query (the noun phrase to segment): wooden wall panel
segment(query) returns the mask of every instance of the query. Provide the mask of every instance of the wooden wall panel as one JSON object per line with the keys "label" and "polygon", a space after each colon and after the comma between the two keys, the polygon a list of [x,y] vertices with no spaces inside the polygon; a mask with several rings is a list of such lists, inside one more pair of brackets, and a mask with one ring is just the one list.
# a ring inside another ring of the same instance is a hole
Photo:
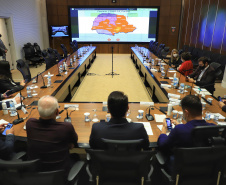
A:
{"label": "wooden wall panel", "polygon": [[[143,6],[141,7],[150,6],[160,6],[160,10],[159,27],[158,39],[159,43],[164,43],[171,48],[177,48],[178,35],[179,27],[180,14],[181,10],[181,0],[158,0],[154,1],[144,0],[117,0],[116,3],[112,3],[112,0],[53,0],[46,0],[47,8],[48,22],[48,26],[55,25],[69,25],[68,18],[68,6],[138,6],[136,7]],[[111,51],[109,48],[114,45],[116,53],[130,53],[131,44],[95,44],[97,47],[97,51],[101,53],[110,53]],[[61,40],[69,50],[70,47],[69,42],[71,41],[67,38],[62,38]],[[176,32],[174,33],[171,32],[171,27],[176,27]],[[52,38],[50,38],[50,44],[53,48],[52,42]],[[61,47],[55,45],[53,46],[57,49]],[[146,42],[143,46],[148,47]],[[61,49],[58,52],[62,53]]]}

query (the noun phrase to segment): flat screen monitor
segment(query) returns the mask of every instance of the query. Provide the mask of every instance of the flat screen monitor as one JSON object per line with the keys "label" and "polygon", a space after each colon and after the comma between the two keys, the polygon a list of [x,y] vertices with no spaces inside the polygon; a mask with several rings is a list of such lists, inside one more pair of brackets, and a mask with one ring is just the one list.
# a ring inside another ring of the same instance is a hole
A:
{"label": "flat screen monitor", "polygon": [[51,26],[51,36],[54,37],[68,37],[69,35],[68,26]]}
{"label": "flat screen monitor", "polygon": [[120,42],[125,43],[148,42],[157,40],[158,23],[159,11],[159,7],[131,8],[127,7],[123,8],[122,7],[116,8],[101,8],[73,7],[69,7],[70,22],[71,32],[71,41],[76,40],[79,42]]}

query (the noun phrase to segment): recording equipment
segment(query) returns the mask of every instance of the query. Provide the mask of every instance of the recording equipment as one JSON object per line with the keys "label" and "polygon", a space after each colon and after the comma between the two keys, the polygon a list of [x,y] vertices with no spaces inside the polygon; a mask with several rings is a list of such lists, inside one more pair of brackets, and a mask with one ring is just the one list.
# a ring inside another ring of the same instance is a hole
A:
{"label": "recording equipment", "polygon": [[45,84],[44,79],[42,75],[42,73],[38,73],[41,75],[43,82],[43,86],[39,87],[42,88],[47,88],[47,86]]}
{"label": "recording equipment", "polygon": [[17,119],[13,121],[13,125],[16,125],[24,121],[24,119],[22,117],[21,119],[17,110],[16,110],[18,118],[19,119]]}
{"label": "recording equipment", "polygon": [[71,122],[71,117],[69,117],[68,110],[68,108],[65,108],[66,112],[67,112],[67,116],[64,120],[64,122]]}
{"label": "recording equipment", "polygon": [[12,90],[10,90],[5,93],[7,97],[14,93],[16,91]]}
{"label": "recording equipment", "polygon": [[148,108],[149,110],[147,114],[146,112],[146,118],[149,122],[150,121],[154,120],[154,118],[150,113],[150,107],[152,106],[149,106]]}

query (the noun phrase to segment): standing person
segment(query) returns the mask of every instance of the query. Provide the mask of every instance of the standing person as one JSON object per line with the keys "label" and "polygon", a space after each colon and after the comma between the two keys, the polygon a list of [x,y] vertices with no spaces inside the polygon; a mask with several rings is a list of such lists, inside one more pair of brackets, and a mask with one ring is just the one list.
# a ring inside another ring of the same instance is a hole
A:
{"label": "standing person", "polygon": [[169,62],[169,65],[176,68],[182,63],[180,58],[179,53],[177,49],[173,49],[171,53],[171,58]]}
{"label": "standing person", "polygon": [[4,60],[6,60],[6,54],[8,50],[5,46],[2,40],[1,39],[2,35],[0,33],[0,53],[2,53],[3,59]]}
{"label": "standing person", "polygon": [[72,124],[67,122],[57,122],[56,117],[59,113],[59,107],[58,102],[56,98],[51,96],[44,96],[38,100],[38,111],[40,116],[39,119],[31,118],[27,121],[26,126],[27,135],[28,153],[28,159],[30,160],[37,159],[41,159],[41,171],[51,171],[65,169],[65,175],[67,175],[74,162],[79,159],[77,155],[70,155],[69,150],[79,145],[77,144],[78,138],[77,133],[76,133]]}
{"label": "standing person", "polygon": [[193,64],[191,60],[191,56],[192,57],[190,53],[189,52],[185,52],[181,54],[181,58],[182,64],[177,67],[177,70],[182,74],[186,76],[187,76],[193,72]]}
{"label": "standing person", "polygon": [[8,61],[1,60],[0,63],[0,93],[4,93],[8,90],[13,90],[15,92],[22,90],[24,88],[25,84],[24,80],[23,80],[20,82],[14,82],[12,78],[12,75],[10,69],[10,65]]}
{"label": "standing person", "polygon": [[106,149],[106,147],[101,138],[116,140],[130,140],[143,139],[143,143],[138,147],[145,149],[148,149],[149,145],[149,139],[146,131],[143,125],[144,124],[136,123],[129,123],[126,118],[126,114],[129,108],[128,105],[128,97],[123,92],[117,91],[113,91],[108,97],[108,109],[111,115],[111,118],[109,122],[106,122],[102,121],[99,123],[95,123],[93,124],[90,137],[90,141],[89,141],[91,148],[96,149]]}

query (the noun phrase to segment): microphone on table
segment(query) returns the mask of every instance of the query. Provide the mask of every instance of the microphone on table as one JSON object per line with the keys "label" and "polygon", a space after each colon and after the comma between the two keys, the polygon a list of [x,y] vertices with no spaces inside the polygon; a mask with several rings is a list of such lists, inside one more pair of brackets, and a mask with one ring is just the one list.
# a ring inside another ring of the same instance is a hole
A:
{"label": "microphone on table", "polygon": [[60,74],[59,67],[59,61],[57,64],[58,70],[58,74],[55,76],[63,76]]}
{"label": "microphone on table", "polygon": [[47,86],[45,84],[44,79],[42,75],[42,73],[38,73],[41,75],[43,82],[43,86],[39,87],[42,88],[47,88]]}
{"label": "microphone on table", "polygon": [[167,77],[167,74],[170,66],[168,64],[168,67],[165,74],[164,79],[169,79],[169,77]]}
{"label": "microphone on table", "polygon": [[15,108],[15,110],[17,113],[18,119],[17,119],[13,121],[13,125],[16,125],[24,121],[24,119],[22,117],[21,119],[18,112]]}
{"label": "microphone on table", "polygon": [[16,108],[18,110],[22,109],[23,106],[25,108],[27,106],[23,105],[23,98],[24,98],[21,93],[21,89],[20,91],[20,97],[21,105]]}
{"label": "microphone on table", "polygon": [[[201,97],[204,101],[210,105],[211,105],[213,104],[206,99],[207,98]],[[199,85],[200,88],[209,86],[214,85],[216,84],[214,83],[210,84],[208,84],[200,86]]]}
{"label": "microphone on table", "polygon": [[68,113],[68,108],[70,107],[65,108],[65,109],[67,112],[67,117],[63,120],[66,122],[71,122],[71,116],[70,118],[71,113],[75,111],[76,110],[72,110],[70,113],[70,116]]}
{"label": "microphone on table", "polygon": [[[178,84],[176,88],[177,89],[178,89],[180,84],[180,79],[182,74],[181,72],[178,80]],[[190,71],[194,69],[189,69],[187,70],[182,70],[182,72]]]}
{"label": "microphone on table", "polygon": [[148,107],[149,110],[147,114],[146,112],[146,118],[149,122],[150,121],[154,120],[154,117],[150,114],[150,110],[151,106]]}

